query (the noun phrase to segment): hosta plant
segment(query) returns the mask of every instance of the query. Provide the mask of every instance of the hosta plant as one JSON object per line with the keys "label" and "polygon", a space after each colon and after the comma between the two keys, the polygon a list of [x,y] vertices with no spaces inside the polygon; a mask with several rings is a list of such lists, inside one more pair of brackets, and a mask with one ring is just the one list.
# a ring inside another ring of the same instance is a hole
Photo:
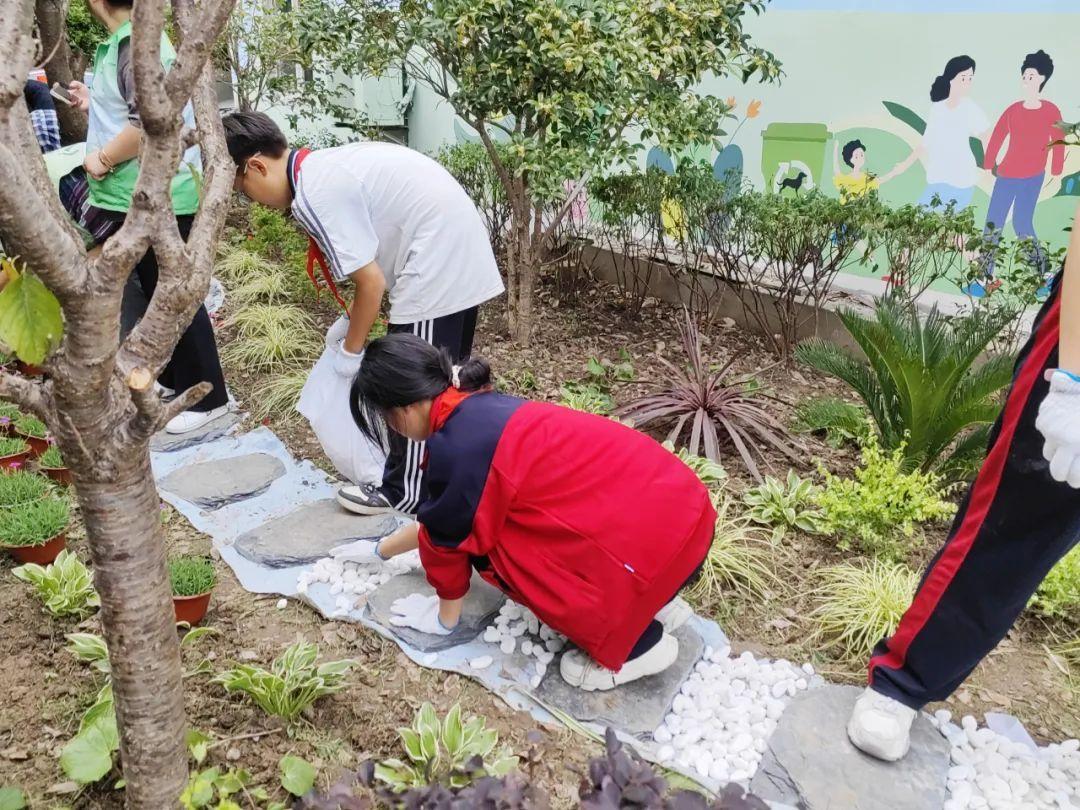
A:
{"label": "hosta plant", "polygon": [[216,581],[216,575],[212,561],[208,558],[184,556],[172,559],[168,564],[169,577],[173,595],[179,597],[189,597],[204,594],[212,589]]}
{"label": "hosta plant", "polygon": [[486,728],[483,717],[473,717],[463,721],[460,705],[455,705],[441,723],[432,704],[425,702],[417,714],[411,727],[398,729],[407,760],[390,759],[375,765],[375,777],[397,790],[425,785],[436,782],[452,787],[460,787],[483,775],[502,776],[517,767],[518,759],[504,750],[494,754],[494,761],[477,771],[473,766],[492,755],[498,742],[498,733]]}
{"label": "hosta plant", "polygon": [[55,616],[86,616],[100,605],[100,600],[93,586],[91,572],[71,551],[63,550],[54,562],[46,566],[27,564],[13,569],[14,576],[32,585],[47,610]]}
{"label": "hosta plant", "polygon": [[0,510],[39,500],[44,497],[52,491],[52,485],[47,477],[25,470],[20,470],[11,472],[0,472]]}
{"label": "hosta plant", "polygon": [[1000,411],[999,393],[1011,382],[1013,358],[999,355],[977,362],[1005,325],[1003,314],[979,310],[967,317],[948,318],[936,310],[923,317],[915,306],[885,297],[877,303],[873,318],[843,310],[837,313],[861,351],[857,354],[822,339],[812,339],[798,345],[796,358],[847,383],[862,400],[873,421],[882,447],[888,450],[903,448],[904,466],[931,470],[954,454],[964,454],[972,446],[985,446],[985,435],[972,429],[992,423]]}
{"label": "hosta plant", "polygon": [[809,533],[819,533],[823,522],[821,513],[814,506],[817,489],[810,479],[801,479],[794,470],[789,470],[785,480],[780,480],[768,475],[763,483],[747,492],[744,497],[750,518],[756,522],[774,528],[774,540],[779,540],[790,530],[797,530]]}
{"label": "hosta plant", "polygon": [[725,438],[736,450],[753,477],[761,481],[756,457],[761,457],[766,447],[778,451],[794,461],[797,457],[784,426],[767,410],[762,396],[748,389],[747,384],[732,381],[729,375],[736,358],[732,358],[718,369],[712,368],[706,360],[697,326],[687,311],[680,325],[680,336],[688,365],[679,366],[661,357],[657,358],[669,371],[663,382],[657,383],[654,391],[619,409],[617,415],[628,419],[638,428],[658,422],[670,426],[667,439],[676,443],[686,434],[686,446],[692,455],[700,454],[719,463],[722,444]]}
{"label": "hosta plant", "polygon": [[0,510],[0,546],[15,547],[42,546],[65,531],[70,520],[70,509],[68,500],[64,497],[48,496]]}
{"label": "hosta plant", "polygon": [[592,383],[568,383],[561,388],[560,395],[560,404],[573,409],[594,414],[606,415],[613,410],[614,404],[610,395]]}
{"label": "hosta plant", "polygon": [[728,473],[720,462],[692,454],[684,448],[676,449],[673,442],[665,441],[662,446],[672,452],[692,470],[707,487],[714,488],[724,485],[728,478]]}
{"label": "hosta plant", "polygon": [[270,670],[250,665],[241,665],[218,674],[213,680],[230,692],[239,692],[246,695],[268,714],[282,718],[290,723],[295,723],[303,711],[321,697],[339,692],[345,687],[345,677],[357,662],[350,660],[340,660],[317,665],[318,649],[316,645],[300,641],[290,646],[272,664]]}
{"label": "hosta plant", "polygon": [[811,616],[817,626],[817,637],[827,646],[837,649],[844,658],[864,661],[878,641],[892,633],[910,604],[919,581],[919,574],[902,564],[876,560],[856,564],[846,563],[827,568],[820,573],[821,583],[814,593],[819,604]]}
{"label": "hosta plant", "polygon": [[824,486],[813,494],[813,501],[822,513],[820,531],[836,537],[842,550],[856,545],[864,552],[887,559],[898,559],[903,556],[923,524],[944,521],[955,513],[956,506],[944,499],[946,492],[938,475],[905,469],[903,446],[886,453],[871,435],[861,450],[860,466],[855,470],[853,478],[838,477],[823,468]]}

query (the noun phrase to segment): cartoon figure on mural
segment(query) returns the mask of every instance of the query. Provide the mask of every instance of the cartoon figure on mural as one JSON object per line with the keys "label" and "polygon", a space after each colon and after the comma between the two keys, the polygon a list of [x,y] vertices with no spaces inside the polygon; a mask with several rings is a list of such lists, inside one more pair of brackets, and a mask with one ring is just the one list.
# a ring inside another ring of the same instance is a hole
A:
{"label": "cartoon figure on mural", "polygon": [[[834,141],[834,155],[833,159],[834,171],[833,183],[840,193],[841,201],[868,194],[904,171],[914,162],[915,154],[898,164],[888,172],[879,177],[866,169],[867,155],[867,147],[858,139],[846,143],[841,151],[839,141]],[[852,170],[847,173],[842,171],[843,164]]]}
{"label": "cartoon figure on mural", "polygon": [[[1044,184],[1048,151],[1050,155],[1050,174],[1056,178],[1064,172],[1065,144],[1050,145],[1065,136],[1058,126],[1062,119],[1061,111],[1055,104],[1042,97],[1042,92],[1054,71],[1054,62],[1044,50],[1026,55],[1021,67],[1021,86],[1022,98],[1005,109],[993,130],[985,155],[984,168],[993,172],[996,177],[984,227],[994,243],[999,239],[1011,210],[1013,229],[1018,239],[1034,239],[1034,249],[1040,262],[1042,256],[1033,222],[1034,211]],[[993,260],[988,258],[985,268],[985,290],[1001,284],[993,280]],[[999,155],[1007,137],[1008,141],[1004,157],[998,162]]]}
{"label": "cartoon figure on mural", "polygon": [[935,78],[930,91],[932,106],[921,144],[916,148],[916,156],[924,162],[928,184],[918,204],[926,206],[955,204],[956,210],[962,210],[971,204],[979,176],[979,168],[971,144],[972,137],[985,144],[990,134],[990,122],[983,110],[970,98],[976,67],[975,61],[970,56],[962,55],[950,59],[941,74]]}

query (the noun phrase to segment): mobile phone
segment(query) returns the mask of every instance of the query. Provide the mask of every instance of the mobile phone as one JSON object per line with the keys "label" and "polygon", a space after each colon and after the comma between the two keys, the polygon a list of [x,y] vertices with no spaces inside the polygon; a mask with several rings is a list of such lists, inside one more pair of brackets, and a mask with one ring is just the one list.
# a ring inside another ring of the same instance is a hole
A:
{"label": "mobile phone", "polygon": [[76,98],[65,88],[58,82],[52,85],[50,93],[53,97],[69,105],[76,105]]}

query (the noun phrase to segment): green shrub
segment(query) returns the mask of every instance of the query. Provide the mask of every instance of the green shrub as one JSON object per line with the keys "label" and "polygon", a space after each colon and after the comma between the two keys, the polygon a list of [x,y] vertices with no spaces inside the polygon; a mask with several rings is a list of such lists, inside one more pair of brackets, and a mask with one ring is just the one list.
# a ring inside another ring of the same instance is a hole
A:
{"label": "green shrub", "polygon": [[375,765],[375,776],[397,790],[428,785],[436,782],[453,787],[462,787],[481,775],[500,777],[513,770],[519,760],[504,750],[497,753],[492,765],[484,765],[481,772],[470,772],[468,765],[474,757],[487,758],[494,750],[498,742],[498,732],[486,728],[483,717],[473,717],[463,722],[460,705],[456,704],[441,723],[431,703],[424,703],[415,718],[411,727],[398,730],[408,761],[391,759]]}
{"label": "green shrub", "polygon": [[212,589],[216,581],[216,575],[212,560],[202,557],[180,557],[169,561],[168,566],[169,576],[173,595],[179,597],[189,597],[204,594]]}
{"label": "green shrub", "polygon": [[100,605],[100,600],[94,588],[90,571],[75,555],[65,549],[58,556],[54,562],[46,566],[27,564],[13,569],[13,575],[32,585],[48,611],[56,616],[86,616]]}
{"label": "green shrub", "polygon": [[24,470],[19,470],[6,473],[0,473],[0,510],[38,500],[46,496],[53,489],[49,479],[42,475]]}
{"label": "green shrub", "polygon": [[855,564],[845,563],[824,569],[821,573],[821,584],[815,592],[819,605],[812,614],[820,640],[829,647],[837,648],[844,657],[854,660],[865,660],[877,642],[893,632],[903,614],[910,605],[919,581],[919,575],[902,564],[871,560]]}
{"label": "green shrub", "polygon": [[317,666],[318,649],[316,645],[301,641],[290,646],[272,664],[270,670],[248,665],[241,665],[221,673],[213,680],[230,692],[240,692],[247,695],[268,714],[282,718],[290,723],[295,722],[306,708],[323,696],[337,693],[344,688],[346,675],[356,662],[349,660],[334,661]]}
{"label": "green shrub", "polygon": [[323,350],[322,334],[308,314],[297,306],[259,303],[243,308],[226,323],[238,330],[238,338],[222,351],[222,359],[251,371],[276,372],[285,368],[293,361],[309,361],[317,357]]}
{"label": "green shrub", "polygon": [[914,306],[901,303],[898,299],[879,299],[872,319],[849,310],[838,313],[846,328],[861,350],[861,355],[816,338],[798,345],[795,356],[801,361],[846,382],[862,400],[873,421],[882,446],[888,450],[902,448],[905,466],[928,470],[936,468],[954,452],[964,453],[970,443],[982,441],[971,437],[971,429],[993,423],[1000,410],[999,392],[1011,382],[1013,358],[997,355],[976,366],[977,362],[1004,326],[1003,314],[979,311],[967,317],[948,318],[935,310],[923,318]]}
{"label": "green shrub", "polygon": [[743,498],[749,509],[749,516],[753,521],[775,528],[774,541],[781,539],[787,531],[796,529],[808,533],[818,533],[822,528],[822,514],[813,507],[818,490],[809,479],[803,479],[790,469],[785,480],[781,481],[769,475],[762,484],[748,491]]}
{"label": "green shrub", "polygon": [[801,433],[822,434],[828,444],[837,449],[848,443],[858,444],[867,434],[870,429],[869,415],[863,407],[832,397],[828,397],[800,403],[796,408],[793,429]]}
{"label": "green shrub", "polygon": [[662,446],[672,452],[692,470],[707,487],[712,488],[724,485],[728,478],[726,470],[720,462],[701,456],[694,455],[684,448],[676,449],[673,442],[665,441]]}
{"label": "green shrub", "polygon": [[46,438],[48,430],[44,422],[36,418],[28,416],[23,416],[15,421],[15,427],[18,432],[24,435],[39,438]]}
{"label": "green shrub", "polygon": [[258,204],[252,204],[249,209],[249,224],[251,236],[245,247],[268,259],[281,263],[288,269],[301,268],[305,267],[309,241],[307,236],[281,212]]}
{"label": "green shrub", "polygon": [[4,458],[29,452],[29,446],[26,441],[16,438],[0,437],[0,458]]}
{"label": "green shrub", "polygon": [[814,495],[814,501],[823,514],[821,532],[838,537],[840,548],[847,549],[853,545],[872,555],[888,559],[898,559],[904,555],[908,544],[903,541],[913,539],[920,524],[945,520],[954,514],[955,506],[945,500],[940,477],[932,473],[904,472],[904,447],[898,447],[890,453],[883,451],[876,438],[871,436],[862,447],[860,465],[850,479],[837,477],[823,469],[824,487]]}
{"label": "green shrub", "polygon": [[1036,611],[1050,618],[1063,618],[1076,620],[1080,615],[1080,546],[1077,546],[1059,561],[1040,585],[1032,601],[1032,605]]}
{"label": "green shrub", "polygon": [[58,448],[54,445],[50,445],[45,452],[39,457],[38,462],[41,467],[49,469],[61,469],[67,467]]}
{"label": "green shrub", "polygon": [[67,528],[70,517],[69,503],[66,498],[53,496],[19,504],[0,511],[0,545],[10,547],[28,547],[44,545]]}

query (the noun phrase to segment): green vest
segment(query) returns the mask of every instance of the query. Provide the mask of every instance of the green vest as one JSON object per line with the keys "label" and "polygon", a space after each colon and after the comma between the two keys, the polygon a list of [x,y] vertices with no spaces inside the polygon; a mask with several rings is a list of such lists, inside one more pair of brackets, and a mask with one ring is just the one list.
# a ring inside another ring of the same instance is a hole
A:
{"label": "green vest", "polygon": [[[118,81],[118,52],[121,43],[131,36],[131,24],[128,20],[97,48],[94,59],[87,139],[87,152],[99,150],[116,136],[128,122],[128,106],[120,92]],[[100,181],[88,177],[91,204],[102,209],[121,212],[128,212],[139,171],[138,158],[120,164]],[[199,200],[197,174],[201,174],[201,158],[198,146],[186,150],[171,184],[171,193],[174,211],[177,215],[192,214],[197,211]],[[168,70],[175,60],[176,52],[163,32],[161,47],[162,64]],[[183,117],[187,125],[195,126],[190,102],[184,109]]]}

